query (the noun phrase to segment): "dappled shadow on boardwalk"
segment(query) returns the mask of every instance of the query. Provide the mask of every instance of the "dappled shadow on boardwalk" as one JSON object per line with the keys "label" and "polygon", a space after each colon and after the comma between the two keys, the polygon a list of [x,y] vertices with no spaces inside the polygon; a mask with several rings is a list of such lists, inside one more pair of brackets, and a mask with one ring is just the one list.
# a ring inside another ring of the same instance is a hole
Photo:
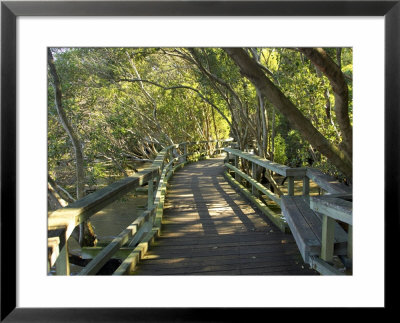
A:
{"label": "dappled shadow on boardwalk", "polygon": [[139,265],[136,273],[146,275],[306,275],[315,274],[302,260],[292,236],[281,232],[265,217],[254,208],[226,182],[223,176],[223,158],[201,161],[187,166],[175,174],[171,181],[167,196],[161,236]]}

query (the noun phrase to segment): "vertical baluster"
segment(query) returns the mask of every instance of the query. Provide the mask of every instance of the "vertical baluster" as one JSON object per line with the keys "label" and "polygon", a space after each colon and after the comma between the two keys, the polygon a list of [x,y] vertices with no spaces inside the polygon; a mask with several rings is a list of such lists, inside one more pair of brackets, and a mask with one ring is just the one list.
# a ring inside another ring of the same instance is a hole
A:
{"label": "vertical baluster", "polygon": [[[234,159],[235,167],[239,169],[239,158],[236,154],[234,157]],[[235,178],[238,182],[240,179],[240,178],[239,174],[235,173]]]}
{"label": "vertical baluster", "polygon": [[308,196],[309,194],[309,178],[306,176],[304,176],[303,179],[303,195]]}
{"label": "vertical baluster", "polygon": [[288,176],[288,195],[290,196],[294,196],[294,177],[292,176]]}
{"label": "vertical baluster", "polygon": [[333,258],[334,246],[334,232],[335,220],[326,215],[322,215],[322,228],[321,255],[321,259],[328,262],[332,262]]}
{"label": "vertical baluster", "polygon": [[[251,162],[252,166],[252,178],[255,180],[257,180],[256,173],[257,169],[257,165],[255,163]],[[258,191],[254,185],[252,185],[252,193],[254,196],[258,196]]]}
{"label": "vertical baluster", "polygon": [[66,238],[66,230],[64,229],[62,233],[60,235],[60,242],[59,246],[60,250],[60,253],[55,263],[56,267],[56,274],[59,275],[65,275],[69,276],[70,274],[69,258],[67,241]]}
{"label": "vertical baluster", "polygon": [[150,210],[154,203],[154,178],[151,178],[148,183],[148,203],[147,201],[148,206],[147,209]]}

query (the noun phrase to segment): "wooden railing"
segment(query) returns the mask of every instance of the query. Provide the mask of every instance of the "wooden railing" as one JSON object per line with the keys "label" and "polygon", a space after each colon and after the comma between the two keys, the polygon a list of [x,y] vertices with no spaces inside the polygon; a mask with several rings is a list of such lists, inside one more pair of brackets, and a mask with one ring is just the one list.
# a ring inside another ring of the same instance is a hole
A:
{"label": "wooden railing", "polygon": [[321,253],[319,257],[312,257],[312,266],[328,273],[331,268],[328,264],[332,263],[334,252],[335,226],[337,221],[347,224],[347,253],[344,259],[347,268],[352,268],[353,247],[352,238],[353,227],[352,218],[352,188],[335,181],[330,177],[315,169],[307,169],[307,177],[311,179],[319,185],[327,194],[319,196],[314,196],[310,197],[310,208],[314,211],[322,215],[322,230]]}
{"label": "wooden railing", "polygon": [[[224,174],[228,181],[237,188],[251,201],[283,232],[292,232],[306,262],[323,274],[343,274],[331,267],[335,245],[335,232],[342,234],[336,241],[342,243],[344,231],[338,227],[336,220],[348,224],[345,240],[347,245],[347,254],[344,260],[346,267],[352,267],[352,189],[331,177],[314,168],[293,168],[273,162],[250,153],[231,148],[225,148],[227,155],[226,170]],[[273,192],[255,179],[257,165],[287,178],[288,183],[287,192],[285,196],[285,207],[278,211],[274,210],[261,200],[260,193],[281,208],[283,196]],[[319,186],[320,196],[310,196],[310,180]],[[301,194],[295,197],[295,186],[299,179],[302,185]],[[318,256],[309,256],[309,249],[315,248],[321,251]],[[250,163],[251,175],[247,174],[242,170],[245,163]],[[244,179],[251,186],[251,190],[242,184]],[[293,219],[293,217],[303,217],[302,213],[307,213],[304,219]],[[321,231],[315,234],[315,230],[318,226]],[[319,237],[315,240],[306,238],[310,237]],[[320,244],[320,249],[316,247],[315,243]],[[292,216],[286,218],[283,213]],[[308,240],[311,246],[306,245]]]}
{"label": "wooden railing", "polygon": [[68,240],[75,227],[87,220],[93,215],[121,197],[147,184],[148,196],[147,210],[143,213],[114,239],[81,271],[80,275],[95,275],[109,259],[126,243],[131,240],[132,251],[113,274],[118,275],[128,273],[139,259],[147,250],[149,243],[160,230],[167,182],[174,172],[188,162],[188,158],[196,153],[206,155],[210,154],[212,150],[219,152],[232,140],[213,141],[186,142],[164,148],[157,156],[151,166],[131,176],[118,181],[104,188],[92,193],[77,201],[65,207],[52,212],[48,217],[48,273],[53,265],[55,265],[57,275],[70,275],[68,249]]}
{"label": "wooden railing", "polygon": [[[300,178],[305,180],[306,168],[293,168],[269,161],[253,154],[236,149],[228,148],[223,149],[227,152],[227,159],[228,161],[225,165],[227,169],[224,176],[243,193],[283,232],[290,232],[286,221],[282,214],[275,211],[270,208],[259,199],[259,192],[263,193],[268,198],[280,206],[281,204],[281,199],[279,195],[273,192],[255,179],[256,169],[257,166],[264,168],[268,171],[274,172],[287,178],[288,182],[288,195],[294,195],[294,182],[295,178]],[[239,164],[242,164],[245,160],[251,164],[251,177],[239,169],[240,168]],[[251,192],[244,186],[240,182],[240,178],[245,179],[251,186]],[[235,173],[235,177],[230,175],[228,169],[232,170]],[[230,156],[233,156],[233,165],[229,163],[231,159]]]}

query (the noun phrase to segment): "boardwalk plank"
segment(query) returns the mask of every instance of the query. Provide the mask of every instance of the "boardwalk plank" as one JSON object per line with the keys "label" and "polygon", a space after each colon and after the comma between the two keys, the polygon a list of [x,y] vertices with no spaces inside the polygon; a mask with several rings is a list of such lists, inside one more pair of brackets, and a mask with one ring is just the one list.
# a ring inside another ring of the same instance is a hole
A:
{"label": "boardwalk plank", "polygon": [[223,158],[206,160],[188,165],[174,175],[170,182],[165,205],[162,230],[160,236],[153,247],[139,263],[135,275],[313,275],[319,274],[307,267],[303,261],[292,236],[281,232],[276,226],[251,205],[224,180],[223,173]]}

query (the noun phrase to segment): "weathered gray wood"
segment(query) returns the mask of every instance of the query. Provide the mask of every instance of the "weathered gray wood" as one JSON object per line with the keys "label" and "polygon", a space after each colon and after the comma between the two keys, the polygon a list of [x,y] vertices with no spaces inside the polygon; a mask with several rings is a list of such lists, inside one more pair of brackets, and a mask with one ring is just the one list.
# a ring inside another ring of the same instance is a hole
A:
{"label": "weathered gray wood", "polygon": [[56,274],[59,275],[70,275],[70,270],[68,252],[68,246],[67,241],[64,246],[61,250],[57,259],[55,263],[56,269]]}
{"label": "weathered gray wood", "polygon": [[238,156],[270,170],[283,176],[292,176],[296,177],[301,176],[299,177],[305,176],[306,172],[306,168],[291,168],[287,166],[272,162],[268,160],[255,155],[231,148],[224,148],[225,151],[233,155]]}
{"label": "weathered gray wood", "polygon": [[62,250],[65,246],[66,240],[66,233],[67,227],[61,227],[56,229],[52,229],[48,231],[48,246],[50,253],[48,256],[50,263],[50,267],[52,267],[55,263]]}
{"label": "weathered gray wood", "polygon": [[293,176],[289,176],[288,179],[288,195],[290,196],[294,196],[294,178]]}
{"label": "weathered gray wood", "polygon": [[318,257],[317,256],[314,256],[310,257],[310,266],[322,274],[320,275],[345,275],[345,274],[329,264]]}
{"label": "weathered gray wood", "polygon": [[163,232],[160,236],[155,247],[150,250],[147,256],[140,260],[134,275],[199,275],[212,274],[216,275],[239,274],[266,275],[272,274],[287,275],[305,275],[316,274],[316,272],[308,269],[300,259],[298,250],[291,235],[280,232],[273,225],[255,206],[251,207],[244,198],[229,186],[221,176],[222,172],[222,158],[200,162],[205,166],[192,164],[187,167],[173,178],[166,201],[167,207],[163,216]]}
{"label": "weathered gray wood", "polygon": [[265,214],[282,232],[286,232],[288,231],[288,227],[286,222],[282,215],[275,212],[269,208],[259,199],[252,195],[250,191],[248,190],[231,176],[228,172],[224,172],[224,175],[231,184],[235,186],[252,202],[257,206],[257,208]]}
{"label": "weathered gray wood", "polygon": [[48,238],[48,273],[50,272],[50,268],[54,265],[59,255],[60,249],[59,251],[60,238],[58,237],[50,237],[52,238]]}
{"label": "weathered gray wood", "polygon": [[[236,155],[234,155],[234,165],[236,169],[239,169],[239,157]],[[235,178],[238,182],[240,179],[240,177],[238,173],[235,173]]]}
{"label": "weathered gray wood", "polygon": [[155,209],[145,212],[140,216],[115,238],[113,239],[111,243],[100,252],[78,275],[92,275],[96,274],[111,257],[115,254],[118,249],[122,246],[133,236],[137,233],[139,228],[147,221]]}
{"label": "weathered gray wood", "polygon": [[49,215],[48,220],[48,230],[67,226],[67,239],[69,237],[75,227],[80,223],[86,220],[91,216],[135,188],[142,185],[159,173],[158,168],[152,168],[147,170],[137,173],[131,177],[125,178],[91,194],[88,195],[64,208],[56,210]]}
{"label": "weathered gray wood", "polygon": [[307,170],[306,175],[313,181],[323,189],[328,192],[334,194],[346,193],[347,194],[352,193],[352,188],[344,184],[340,183],[334,178],[321,172],[320,170],[313,168],[307,168]]}
{"label": "weathered gray wood", "polygon": [[135,190],[135,194],[137,195],[141,194],[146,195],[148,195],[148,188],[146,187],[137,187]]}
{"label": "weathered gray wood", "polygon": [[120,266],[115,270],[113,274],[114,276],[121,275],[128,275],[133,273],[137,264],[139,261],[140,255],[140,251],[135,250],[137,251],[132,251],[124,260]]}
{"label": "weathered gray wood", "polygon": [[305,219],[299,209],[296,203],[295,199],[298,199],[299,197],[286,196],[282,196],[281,200],[281,204],[282,212],[286,220],[295,239],[298,246],[300,252],[305,262],[309,264],[309,257],[313,255],[319,255],[321,246],[320,241],[317,236],[310,228],[309,223]]}
{"label": "weathered gray wood", "polygon": [[160,228],[153,228],[135,248],[129,255],[116,270],[112,275],[121,275],[132,274],[134,270],[136,265],[144,256],[147,252],[150,246],[153,242],[155,238],[159,233]]}
{"label": "weathered gray wood", "polygon": [[323,195],[326,197],[339,198],[343,199],[347,201],[352,201],[352,197],[353,197],[352,193],[341,193],[335,194],[327,193]]}
{"label": "weathered gray wood", "polygon": [[[82,259],[92,259],[96,257],[104,248],[104,247],[97,246],[95,247],[82,247],[81,251],[81,255]],[[131,247],[122,247],[111,257],[114,258],[124,260],[133,250],[135,248]]]}
{"label": "weathered gray wood", "polygon": [[352,260],[353,256],[353,226],[351,225],[349,225],[348,230],[348,238],[347,253],[347,257]]}
{"label": "weathered gray wood", "polygon": [[[310,208],[309,197],[295,196],[294,201],[299,211],[302,215],[305,220],[320,242],[322,241],[322,215],[314,211]],[[335,224],[335,254],[345,254],[345,250],[347,239],[347,235],[343,229],[337,224]]]}
{"label": "weathered gray wood", "polygon": [[[182,144],[187,152],[187,143],[182,143],[176,145],[172,145],[165,148],[158,154],[150,167],[130,177],[121,180],[91,194],[71,204],[64,208],[56,210],[48,215],[48,230],[66,228],[66,239],[68,239],[75,227],[86,220],[91,216],[127,193],[137,188],[141,192],[141,187],[144,183],[149,182],[149,188],[150,192],[154,180],[160,178],[161,172],[166,168],[172,171],[168,179],[176,169],[186,163],[182,163],[174,167],[173,164],[181,159],[182,155],[175,158],[171,158],[171,150],[179,148]],[[151,193],[147,195],[149,200],[148,206],[151,207],[150,201],[153,197]],[[168,158],[169,162],[165,167],[165,162]],[[156,185],[159,186],[159,180]],[[225,142],[225,139],[220,142]]]}
{"label": "weathered gray wood", "polygon": [[333,259],[334,249],[334,233],[335,221],[331,218],[323,214],[322,229],[321,254],[321,259],[329,263],[331,263]]}
{"label": "weathered gray wood", "polygon": [[232,169],[236,173],[240,174],[240,176],[246,179],[254,187],[258,190],[266,195],[272,200],[279,205],[280,205],[281,201],[280,197],[275,194],[260,183],[250,177],[246,174],[235,167],[228,163],[224,163],[226,167]]}
{"label": "weathered gray wood", "polygon": [[132,247],[136,246],[151,229],[152,229],[154,221],[154,216],[151,216],[147,221],[142,224],[144,225],[142,225],[129,243],[128,247]]}
{"label": "weathered gray wood", "polygon": [[[252,177],[255,181],[256,179],[256,169],[257,165],[255,163],[251,163],[252,167]],[[258,192],[256,187],[252,184],[252,193],[254,196],[258,196]]]}
{"label": "weathered gray wood", "polygon": [[[281,200],[281,206],[283,215],[284,215],[299,248],[304,260],[307,262],[309,261],[309,256],[317,255],[319,256],[321,252],[322,230],[322,220],[321,215],[311,210],[309,206],[308,197],[298,196],[283,196]],[[347,251],[347,235],[341,227],[336,222],[334,225],[334,254],[339,255],[345,255]]]}
{"label": "weathered gray wood", "polygon": [[304,176],[303,179],[303,195],[308,196],[310,191],[310,185],[309,178],[306,176]]}
{"label": "weathered gray wood", "polygon": [[151,179],[148,183],[148,197],[147,208],[150,209],[153,207],[154,199],[154,194],[153,179]]}
{"label": "weathered gray wood", "polygon": [[343,199],[339,198],[332,197],[328,195],[322,196],[314,196],[310,198],[310,206],[313,210],[328,216],[332,218],[352,225],[352,202],[347,201]]}

